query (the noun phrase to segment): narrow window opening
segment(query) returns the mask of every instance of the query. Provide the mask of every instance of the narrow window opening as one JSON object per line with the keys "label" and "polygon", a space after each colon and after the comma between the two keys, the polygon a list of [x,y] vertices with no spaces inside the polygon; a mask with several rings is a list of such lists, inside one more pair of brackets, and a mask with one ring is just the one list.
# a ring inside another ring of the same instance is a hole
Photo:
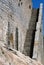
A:
{"label": "narrow window opening", "polygon": [[18,3],[19,8],[20,7],[20,3]]}
{"label": "narrow window opening", "polygon": [[29,5],[29,9],[31,9],[31,5]]}
{"label": "narrow window opening", "polygon": [[9,38],[10,34],[10,22],[8,22],[8,40],[7,38],[8,42],[8,46],[10,46],[10,42]]}
{"label": "narrow window opening", "polygon": [[21,2],[21,6],[23,3],[24,2]]}
{"label": "narrow window opening", "polygon": [[18,28],[16,28],[16,45],[18,51]]}
{"label": "narrow window opening", "polygon": [[40,27],[40,31],[41,33],[41,29]]}

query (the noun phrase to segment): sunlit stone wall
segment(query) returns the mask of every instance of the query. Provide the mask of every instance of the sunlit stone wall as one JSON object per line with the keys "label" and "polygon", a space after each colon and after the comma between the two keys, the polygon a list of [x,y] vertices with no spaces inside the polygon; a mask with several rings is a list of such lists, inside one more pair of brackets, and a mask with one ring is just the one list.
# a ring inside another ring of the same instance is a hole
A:
{"label": "sunlit stone wall", "polygon": [[[1,29],[2,30],[0,34],[1,37],[6,45],[7,44],[10,45],[12,48],[17,49],[17,44],[18,44],[18,50],[22,52],[23,51],[24,42],[25,42],[25,36],[26,36],[26,32],[28,28],[28,25],[29,25],[30,19],[31,18],[32,3],[31,0],[0,0],[0,18],[2,20],[2,23],[1,23],[2,25],[0,25],[4,29]],[[16,28],[18,28],[18,43],[16,43]],[[11,23],[9,24],[9,34],[8,34],[8,22]],[[10,42],[10,44],[8,44],[8,35],[9,35],[9,42]],[[3,36],[1,34],[3,33]],[[0,21],[1,22],[1,21]],[[2,26],[3,26],[3,27]]]}

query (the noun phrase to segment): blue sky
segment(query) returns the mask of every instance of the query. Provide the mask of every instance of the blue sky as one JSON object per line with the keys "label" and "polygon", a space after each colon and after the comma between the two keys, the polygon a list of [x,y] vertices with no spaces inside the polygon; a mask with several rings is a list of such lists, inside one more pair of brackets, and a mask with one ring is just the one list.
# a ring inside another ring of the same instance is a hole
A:
{"label": "blue sky", "polygon": [[39,8],[40,7],[40,3],[43,3],[43,22],[42,20],[43,24],[43,36],[44,34],[44,0],[32,0],[33,4],[32,2],[33,8]]}
{"label": "blue sky", "polygon": [[35,8],[38,8],[40,4],[40,3],[44,3],[44,0],[32,0],[33,4],[34,9]]}

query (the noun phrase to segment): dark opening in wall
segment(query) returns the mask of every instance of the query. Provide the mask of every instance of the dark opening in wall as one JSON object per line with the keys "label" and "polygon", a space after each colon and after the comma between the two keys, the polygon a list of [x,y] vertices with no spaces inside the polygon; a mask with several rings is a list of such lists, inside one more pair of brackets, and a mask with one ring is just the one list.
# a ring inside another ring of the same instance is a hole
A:
{"label": "dark opening in wall", "polygon": [[20,1],[22,0],[18,0]]}
{"label": "dark opening in wall", "polygon": [[18,28],[16,28],[16,45],[18,51]]}
{"label": "dark opening in wall", "polygon": [[29,5],[29,9],[31,9],[31,5]]}
{"label": "dark opening in wall", "polygon": [[21,2],[21,6],[23,3],[24,2]]}
{"label": "dark opening in wall", "polygon": [[20,3],[18,3],[19,8],[20,7]]}
{"label": "dark opening in wall", "polygon": [[8,22],[8,36],[7,34],[8,38],[7,40],[8,42],[8,46],[10,46],[10,42],[9,38],[10,34],[10,22]]}
{"label": "dark opening in wall", "polygon": [[19,0],[18,5],[19,7],[22,6],[23,2],[20,0]]}
{"label": "dark opening in wall", "polygon": [[41,33],[41,29],[40,27],[40,31]]}
{"label": "dark opening in wall", "polygon": [[18,4],[19,7],[22,6],[23,2],[21,2],[19,3]]}

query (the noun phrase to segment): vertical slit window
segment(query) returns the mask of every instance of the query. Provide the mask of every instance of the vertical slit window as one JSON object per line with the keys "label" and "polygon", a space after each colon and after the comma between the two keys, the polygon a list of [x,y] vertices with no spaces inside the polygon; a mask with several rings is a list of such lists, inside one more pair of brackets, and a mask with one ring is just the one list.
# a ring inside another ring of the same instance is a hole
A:
{"label": "vertical slit window", "polygon": [[10,39],[9,41],[10,33],[10,22],[8,22],[8,46],[10,46]]}
{"label": "vertical slit window", "polygon": [[18,28],[16,28],[16,45],[18,51]]}

